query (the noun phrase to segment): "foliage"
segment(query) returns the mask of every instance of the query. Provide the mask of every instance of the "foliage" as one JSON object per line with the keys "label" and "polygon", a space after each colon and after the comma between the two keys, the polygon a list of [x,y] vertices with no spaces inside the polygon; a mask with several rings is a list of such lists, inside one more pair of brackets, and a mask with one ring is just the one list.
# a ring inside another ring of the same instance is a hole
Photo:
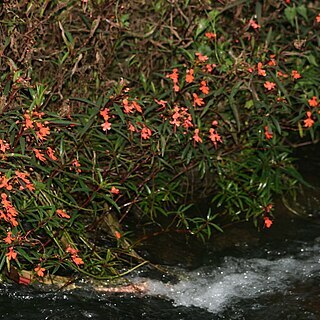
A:
{"label": "foliage", "polygon": [[[99,278],[118,276],[123,263],[144,262],[134,250],[131,240],[137,240],[135,224],[154,225],[162,232],[176,231],[195,235],[205,240],[226,221],[253,221],[257,225],[270,227],[272,222],[272,199],[275,194],[294,193],[299,182],[304,182],[295,168],[291,153],[294,145],[318,140],[319,110],[319,35],[320,19],[316,1],[300,1],[264,2],[240,1],[215,3],[192,1],[175,2],[160,0],[147,2],[124,1],[16,1],[4,2],[0,13],[2,25],[0,121],[1,191],[1,246],[0,269],[14,265],[20,269],[31,268],[41,277],[46,272],[74,270]],[[192,206],[209,197],[214,205],[206,212],[195,213]]]}

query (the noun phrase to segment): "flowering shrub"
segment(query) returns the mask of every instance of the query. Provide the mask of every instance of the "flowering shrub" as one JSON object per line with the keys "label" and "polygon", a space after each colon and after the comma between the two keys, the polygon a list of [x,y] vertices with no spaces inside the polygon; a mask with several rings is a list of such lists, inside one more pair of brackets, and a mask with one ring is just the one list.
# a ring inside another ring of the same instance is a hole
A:
{"label": "flowering shrub", "polygon": [[[126,4],[111,18],[106,12],[107,4],[103,1],[54,1],[45,4],[14,1],[4,5],[1,15],[13,23],[15,28],[5,27],[1,59],[5,66],[1,77],[0,184],[0,231],[1,245],[0,268],[32,269],[38,277],[65,269],[78,271],[98,278],[118,276],[122,261],[141,260],[129,239],[140,241],[134,236],[136,223],[161,225],[160,232],[182,232],[206,239],[216,230],[221,230],[225,221],[253,221],[258,226],[269,228],[273,222],[272,203],[274,194],[294,193],[299,182],[303,182],[291,157],[292,147],[318,140],[319,110],[318,44],[319,14],[312,2],[282,1],[275,5],[258,3],[253,7],[250,1],[241,1],[241,6],[199,5],[196,9],[197,15],[192,23],[188,6],[197,6],[192,2],[173,9],[176,18],[168,30],[181,42],[181,46],[172,45],[168,53],[159,41],[157,48],[161,67],[156,63],[149,71],[149,78],[142,73],[130,80],[105,77],[99,45],[102,37],[113,38],[112,27],[118,30],[118,36],[139,39],[141,35],[132,34],[128,27],[130,20],[125,14]],[[12,12],[21,16],[31,37],[23,48],[16,43],[22,27],[15,22]],[[77,29],[67,28],[69,17],[77,12],[86,26],[85,36]],[[166,15],[169,6],[160,7],[163,1],[151,1],[150,14]],[[207,211],[197,214],[193,211],[194,205],[207,198],[212,205]],[[46,36],[39,37],[27,22],[32,18]],[[169,45],[163,34],[155,29],[143,36],[163,37],[164,45]],[[193,28],[185,29],[185,40],[174,30],[184,31],[185,20],[189,20]],[[54,30],[59,30],[58,47],[52,48],[50,35],[58,37]],[[120,65],[128,75],[131,65],[125,67],[128,60],[124,59]],[[113,48],[120,57],[123,53],[123,45]],[[44,76],[42,61],[46,65],[49,76]],[[57,74],[54,65],[62,72]],[[103,26],[102,17],[108,24]]]}

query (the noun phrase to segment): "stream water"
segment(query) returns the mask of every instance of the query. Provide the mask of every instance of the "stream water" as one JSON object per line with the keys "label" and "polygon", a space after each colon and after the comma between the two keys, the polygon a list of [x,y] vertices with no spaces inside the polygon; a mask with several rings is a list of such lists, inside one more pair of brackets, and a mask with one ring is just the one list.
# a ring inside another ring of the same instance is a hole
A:
{"label": "stream water", "polygon": [[88,288],[69,292],[46,292],[12,284],[0,285],[0,319],[152,319],[269,319],[320,319],[320,237],[320,225],[292,219],[288,222],[284,238],[276,230],[272,235],[262,236],[258,244],[253,248],[245,244],[239,245],[230,250],[227,255],[207,252],[203,267],[190,271],[181,268],[173,267],[169,270],[181,279],[175,283],[144,277],[144,273],[135,275],[131,281],[146,281],[149,291],[148,295],[138,297],[130,295],[115,295],[96,293]]}
{"label": "stream water", "polygon": [[[47,319],[156,319],[174,320],[183,319],[231,319],[258,320],[271,319],[275,320],[292,319],[303,320],[320,319],[320,224],[318,207],[319,191],[314,192],[301,202],[308,202],[308,205],[298,206],[296,210],[307,210],[315,216],[311,221],[286,214],[274,214],[283,218],[275,219],[272,228],[253,232],[253,238],[243,237],[243,233],[235,232],[233,244],[217,251],[210,243],[201,254],[200,266],[189,268],[173,266],[168,269],[168,275],[153,277],[145,269],[138,272],[129,279],[134,282],[145,281],[149,291],[146,295],[115,294],[98,293],[87,287],[68,292],[47,292],[43,290],[9,284],[0,284],[0,319],[24,319],[28,320]],[[170,274],[174,274],[178,279],[172,283]],[[286,211],[280,205],[278,210]]]}

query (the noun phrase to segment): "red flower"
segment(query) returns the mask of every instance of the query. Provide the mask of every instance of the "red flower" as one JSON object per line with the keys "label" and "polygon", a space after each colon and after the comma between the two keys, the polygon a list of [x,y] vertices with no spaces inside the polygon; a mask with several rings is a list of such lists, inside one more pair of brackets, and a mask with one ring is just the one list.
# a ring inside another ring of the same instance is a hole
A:
{"label": "red flower", "polygon": [[55,161],[57,160],[57,157],[54,155],[55,151],[50,147],[47,148],[47,153],[49,157],[50,158]]}
{"label": "red flower", "polygon": [[216,38],[216,34],[212,32],[206,32],[205,35],[208,39],[215,39]]}
{"label": "red flower", "polygon": [[304,121],[304,126],[307,127],[312,127],[314,123],[314,121],[311,117],[311,115],[312,115],[310,111],[309,111],[307,112],[306,113],[307,117]]}
{"label": "red flower", "polygon": [[35,157],[39,159],[41,161],[45,162],[46,160],[47,159],[43,156],[45,155],[41,153],[38,149],[34,148],[33,149],[34,154],[35,152]]}
{"label": "red flower", "polygon": [[83,260],[81,260],[83,259],[75,255],[72,255],[72,259],[75,264],[78,265],[84,264]]}
{"label": "red flower", "polygon": [[202,140],[200,136],[199,135],[199,129],[197,129],[199,128],[195,129],[193,138],[195,142],[203,143],[202,142]]}
{"label": "red flower", "polygon": [[261,62],[259,62],[257,66],[258,71],[258,75],[262,76],[266,76],[266,71],[263,69],[262,68],[263,66]]}
{"label": "red flower", "polygon": [[65,210],[59,209],[56,210],[57,215],[61,217],[62,218],[70,219],[70,215],[67,214]]}
{"label": "red flower", "polygon": [[9,251],[6,255],[9,261],[12,259],[16,260],[17,254],[13,249],[13,247],[11,247],[10,246]]}
{"label": "red flower", "polygon": [[301,76],[297,70],[292,70],[291,76],[292,74],[293,79],[297,79],[301,78]]}
{"label": "red flower", "polygon": [[208,57],[207,56],[200,54],[202,53],[197,52],[197,53],[194,54],[198,57],[199,62],[204,62],[208,60]]}
{"label": "red flower", "polygon": [[208,94],[209,92],[209,87],[207,85],[206,81],[201,81],[200,91],[204,94]]}
{"label": "red flower", "polygon": [[8,244],[11,244],[15,239],[16,238],[12,237],[12,233],[10,230],[7,234],[7,236],[8,237],[4,238],[4,242]]}
{"label": "red flower", "polygon": [[273,222],[271,221],[273,220],[268,219],[270,218],[265,216],[264,219],[264,224],[266,228],[270,228]]}
{"label": "red flower", "polygon": [[[209,131],[209,137],[210,139],[213,143],[215,148],[217,148],[217,144],[218,142],[222,143],[222,139],[220,135],[218,134],[214,128],[210,128]],[[217,125],[217,122],[215,121],[213,121],[212,125]]]}
{"label": "red flower", "polygon": [[264,133],[267,140],[268,140],[272,139],[273,135],[272,131],[270,131],[268,126],[265,126],[264,128],[265,132]]}
{"label": "red flower", "polygon": [[308,100],[309,106],[312,107],[316,107],[318,104],[317,98],[318,97],[314,96],[312,98]]}
{"label": "red flower", "polygon": [[257,29],[261,27],[260,25],[256,23],[252,18],[249,22],[250,26],[255,29]]}
{"label": "red flower", "polygon": [[118,241],[121,237],[121,233],[117,231],[114,232],[116,239],[118,239]]}
{"label": "red flower", "polygon": [[0,149],[2,152],[6,152],[6,150],[10,149],[10,147],[8,143],[4,140],[0,139]]}
{"label": "red flower", "polygon": [[189,83],[193,82],[194,80],[194,70],[192,69],[188,69],[186,72],[186,82]]}
{"label": "red flower", "polygon": [[194,102],[193,105],[194,107],[203,105],[204,103],[203,98],[197,97],[199,96],[195,93],[193,93]]}
{"label": "red flower", "polygon": [[275,88],[276,86],[276,84],[272,82],[268,81],[267,80],[264,84],[264,87],[268,90],[270,91],[271,90]]}
{"label": "red flower", "polygon": [[175,68],[172,73],[167,75],[167,77],[171,79],[173,82],[173,87],[175,92],[177,92],[181,89],[180,88],[178,85],[178,76],[179,78],[178,70],[179,69]]}
{"label": "red flower", "polygon": [[77,158],[73,159],[71,165],[72,163],[73,169],[71,166],[70,170],[74,169],[75,171],[79,173],[83,171],[80,169],[81,165],[77,159],[75,159]]}
{"label": "red flower", "polygon": [[44,276],[45,268],[43,268],[39,265],[35,268],[34,269],[34,270],[37,274],[39,277],[43,277]]}
{"label": "red flower", "polygon": [[144,139],[149,139],[152,134],[152,132],[148,127],[144,126],[141,131],[141,138]]}
{"label": "red flower", "polygon": [[119,194],[120,192],[121,191],[117,188],[113,186],[112,185],[110,192],[113,194]]}

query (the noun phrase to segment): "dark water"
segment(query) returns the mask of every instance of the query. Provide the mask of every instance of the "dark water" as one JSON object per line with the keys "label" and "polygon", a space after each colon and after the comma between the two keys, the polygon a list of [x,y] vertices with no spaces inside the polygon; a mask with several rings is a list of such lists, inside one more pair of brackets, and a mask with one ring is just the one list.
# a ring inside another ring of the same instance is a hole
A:
{"label": "dark water", "polygon": [[203,266],[192,271],[174,267],[169,270],[180,278],[176,283],[165,282],[145,277],[143,272],[134,276],[133,281],[146,281],[150,290],[149,295],[141,297],[126,295],[111,296],[107,294],[96,293],[88,288],[78,289],[72,292],[47,292],[9,284],[0,286],[0,319],[159,319],[278,319],[320,319],[320,225],[303,220],[288,218],[274,225],[274,230],[266,230],[260,233],[260,238],[253,248],[245,243],[238,244],[226,252],[216,252],[208,250],[203,259]]}
{"label": "dark water", "polygon": [[[132,277],[132,281],[146,281],[150,293],[144,296],[112,295],[97,293],[87,287],[69,292],[46,292],[12,284],[0,285],[0,319],[24,319],[28,320],[47,319],[161,319],[169,320],[188,319],[204,320],[209,319],[280,320],[287,319],[307,320],[320,319],[320,208],[319,204],[320,194],[319,189],[304,191],[296,203],[292,206],[294,210],[314,217],[309,220],[286,214],[287,209],[278,205],[273,226],[269,229],[264,229],[259,232],[240,229],[228,235],[234,238],[232,245],[218,249],[210,243],[201,255],[201,259],[196,268],[169,267],[168,272],[177,276],[179,280],[175,282],[161,281],[143,270]],[[314,163],[308,158],[301,162],[302,168],[306,173],[310,172],[315,184],[320,183],[317,157],[316,153],[311,153]],[[171,277],[163,277],[164,281]]]}

